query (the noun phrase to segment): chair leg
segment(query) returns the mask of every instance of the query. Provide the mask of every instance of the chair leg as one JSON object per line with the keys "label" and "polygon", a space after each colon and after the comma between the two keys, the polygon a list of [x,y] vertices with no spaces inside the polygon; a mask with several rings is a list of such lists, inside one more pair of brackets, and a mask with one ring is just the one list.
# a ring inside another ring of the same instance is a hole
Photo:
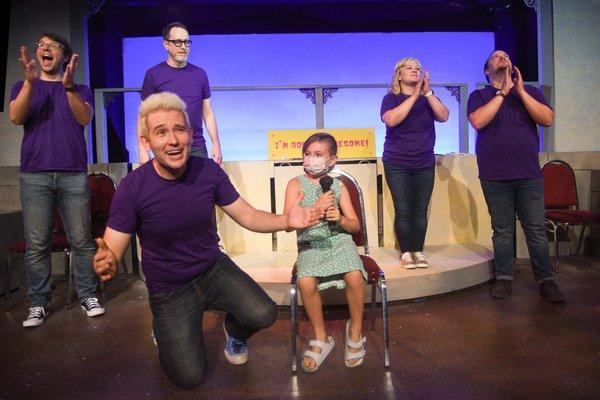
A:
{"label": "chair leg", "polygon": [[67,276],[67,292],[66,301],[67,309],[71,309],[73,305],[71,302],[73,287],[73,278],[72,263],[71,250],[64,250],[65,264],[65,269]]}
{"label": "chair leg", "polygon": [[554,227],[556,228],[553,230],[555,249],[555,263],[554,268],[555,272],[558,272],[559,270],[559,261],[558,263],[559,257],[559,250],[558,235],[557,233],[558,227]]}
{"label": "chair leg", "polygon": [[377,283],[375,281],[371,286],[371,294],[370,315],[370,330],[373,331],[375,327],[375,314],[376,294],[376,287]]}
{"label": "chair leg", "polygon": [[104,305],[106,302],[106,287],[105,282],[100,281],[100,288],[102,296],[102,304]]}
{"label": "chair leg", "polygon": [[10,306],[10,288],[11,290],[10,284],[11,280],[10,279],[10,270],[12,258],[13,257],[9,256],[6,261],[4,274],[5,280],[5,307],[6,311],[9,311],[11,307]]}
{"label": "chair leg", "polygon": [[291,339],[291,368],[292,372],[297,372],[297,286],[295,280],[290,284],[290,299]]}
{"label": "chair leg", "polygon": [[581,230],[579,239],[578,243],[576,256],[578,256],[581,254],[581,250],[585,233],[585,232],[587,225],[583,224]]}
{"label": "chair leg", "polygon": [[384,279],[380,279],[379,285],[381,294],[383,325],[384,351],[384,364],[387,369],[390,365],[389,354],[389,346],[388,323],[387,295],[387,288],[386,283]]}

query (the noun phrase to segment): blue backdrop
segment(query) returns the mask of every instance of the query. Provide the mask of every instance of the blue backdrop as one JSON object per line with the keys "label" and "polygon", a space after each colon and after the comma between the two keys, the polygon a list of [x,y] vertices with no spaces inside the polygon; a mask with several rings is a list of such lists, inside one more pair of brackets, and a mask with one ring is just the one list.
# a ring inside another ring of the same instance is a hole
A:
{"label": "blue backdrop", "polygon": [[[244,35],[215,35],[193,36],[189,61],[205,69],[212,86],[244,86],[366,84],[389,84],[395,62],[406,56],[416,57],[429,70],[432,83],[467,83],[471,92],[477,82],[484,81],[483,68],[484,61],[494,49],[494,35],[490,32],[425,32],[419,33],[276,34]],[[267,160],[267,130],[272,129],[315,128],[315,111],[312,102],[299,90],[255,91],[213,91],[211,99],[217,120],[225,160]],[[385,128],[379,117],[380,103],[387,89],[341,89],[333,93],[324,106],[326,128],[376,127],[377,153],[380,157],[385,136]],[[129,87],[141,87],[145,70],[166,59],[161,37],[124,38],[124,86]],[[458,152],[458,121],[459,103],[445,88],[436,88],[436,93],[450,110],[449,122],[437,125],[436,153]],[[135,130],[137,109],[140,101],[138,94],[133,93],[125,95],[126,146],[132,161],[137,161],[137,144]],[[469,148],[473,148],[473,132]]]}

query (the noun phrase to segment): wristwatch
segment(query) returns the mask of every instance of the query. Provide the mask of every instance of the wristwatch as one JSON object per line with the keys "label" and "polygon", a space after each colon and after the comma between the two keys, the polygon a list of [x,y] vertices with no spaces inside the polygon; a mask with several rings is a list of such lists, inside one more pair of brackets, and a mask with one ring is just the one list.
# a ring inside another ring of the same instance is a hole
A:
{"label": "wristwatch", "polygon": [[500,89],[496,91],[495,95],[497,96],[501,96],[503,98],[507,97],[506,96],[502,91],[502,89],[501,91]]}
{"label": "wristwatch", "polygon": [[426,93],[424,95],[425,97],[429,97],[434,94],[434,93],[433,89],[431,89]]}
{"label": "wristwatch", "polygon": [[74,85],[70,87],[66,87],[66,85],[64,88],[66,92],[77,92],[78,90],[77,91],[77,87],[78,86]]}

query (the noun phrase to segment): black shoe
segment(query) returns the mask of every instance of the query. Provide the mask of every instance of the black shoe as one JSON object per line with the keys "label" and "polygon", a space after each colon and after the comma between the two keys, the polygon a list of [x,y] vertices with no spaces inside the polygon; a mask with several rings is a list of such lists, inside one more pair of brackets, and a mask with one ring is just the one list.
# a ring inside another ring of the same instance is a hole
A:
{"label": "black shoe", "polygon": [[88,316],[93,317],[99,315],[105,314],[105,308],[100,305],[98,298],[94,297],[89,297],[81,300],[81,308],[86,312]]}
{"label": "black shoe", "polygon": [[511,284],[511,280],[503,279],[497,279],[493,286],[491,287],[489,293],[492,298],[502,299],[507,297],[511,295],[512,289]]}
{"label": "black shoe", "polygon": [[38,306],[33,307],[29,308],[29,312],[27,318],[22,322],[23,327],[34,327],[43,324],[49,312],[46,307]]}
{"label": "black shoe", "polygon": [[540,284],[540,295],[548,301],[552,303],[564,303],[565,299],[564,295],[557,286],[554,281],[550,280],[549,281],[545,281]]}

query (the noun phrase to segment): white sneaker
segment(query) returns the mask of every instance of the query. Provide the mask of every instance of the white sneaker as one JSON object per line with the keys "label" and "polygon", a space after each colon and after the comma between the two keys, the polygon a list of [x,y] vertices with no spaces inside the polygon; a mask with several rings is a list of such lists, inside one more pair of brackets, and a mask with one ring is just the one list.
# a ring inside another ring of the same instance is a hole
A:
{"label": "white sneaker", "polygon": [[412,254],[415,261],[415,263],[416,267],[421,268],[428,268],[429,264],[426,258],[422,252],[415,252]]}
{"label": "white sneaker", "polygon": [[49,312],[45,307],[39,306],[29,308],[29,313],[27,318],[23,321],[22,326],[25,327],[33,327],[41,325],[45,320]]}
{"label": "white sneaker", "polygon": [[81,300],[81,308],[86,311],[87,315],[91,317],[104,314],[106,309],[99,304],[98,298],[94,297],[89,297]]}
{"label": "white sneaker", "polygon": [[225,327],[225,324],[223,324],[223,329],[226,338],[226,342],[224,350],[224,354],[226,358],[231,364],[238,365],[245,364],[248,360],[248,346],[246,340],[241,340],[230,337]]}
{"label": "white sneaker", "polygon": [[400,259],[400,263],[403,268],[408,269],[412,269],[416,268],[416,265],[414,261],[410,252],[404,252],[401,257]]}

